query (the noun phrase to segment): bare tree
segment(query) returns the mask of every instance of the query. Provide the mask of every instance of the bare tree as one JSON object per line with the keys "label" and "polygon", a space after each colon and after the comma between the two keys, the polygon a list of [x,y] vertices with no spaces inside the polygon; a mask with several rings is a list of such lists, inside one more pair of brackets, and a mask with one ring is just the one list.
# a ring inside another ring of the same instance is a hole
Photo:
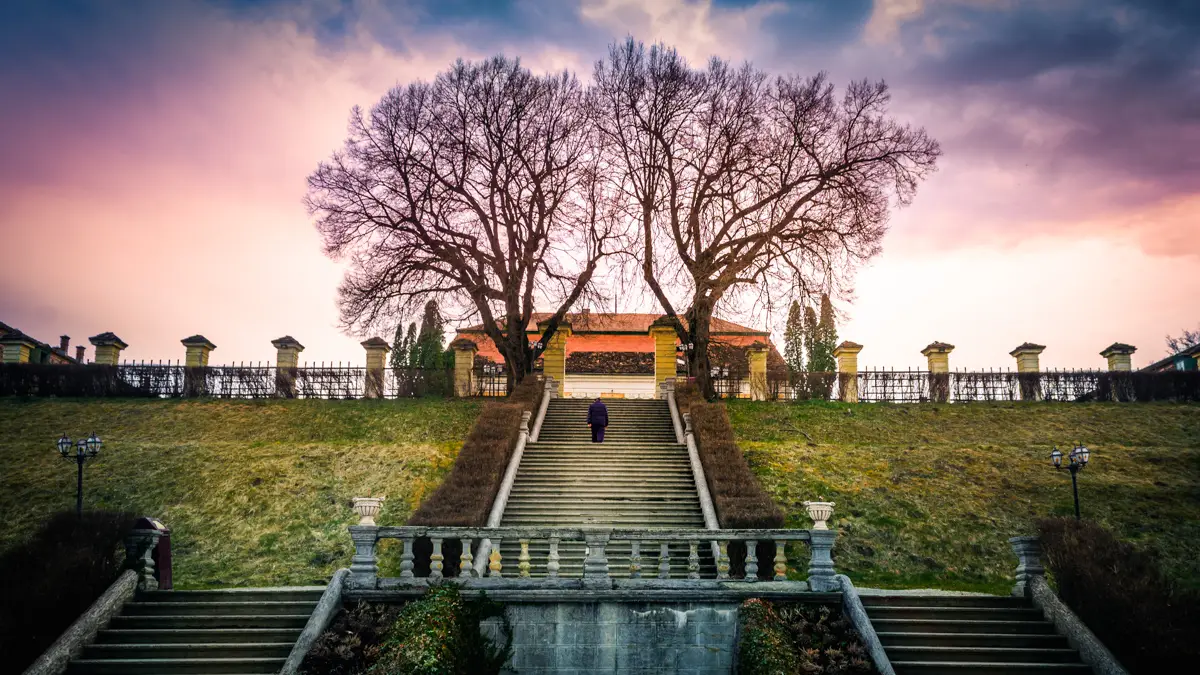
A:
{"label": "bare tree", "polygon": [[886,114],[889,94],[885,83],[852,82],[839,102],[824,74],[803,78],[792,74],[773,78],[747,64],[737,68],[715,57],[704,69],[691,68],[673,49],[660,45],[648,47],[631,39],[611,46],[607,60],[597,63],[593,96],[594,116],[605,140],[607,172],[619,183],[627,215],[640,229],[639,255],[643,278],[683,342],[694,345],[687,353],[690,372],[710,396],[708,350],[710,321],[718,304],[747,289],[767,304],[792,298],[771,298],[771,288],[796,289],[802,296],[823,289],[878,252],[892,200],[903,206],[913,198],[919,181],[935,169],[940,146],[922,130],[898,123]]}
{"label": "bare tree", "polygon": [[616,251],[620,225],[598,173],[597,135],[588,116],[585,91],[571,74],[535,76],[516,60],[498,57],[482,62],[457,62],[433,81],[394,88],[366,115],[354,108],[345,145],[309,177],[306,205],[317,218],[327,254],[352,263],[338,292],[343,328],[362,332],[381,321],[413,312],[427,300],[435,297],[443,308],[459,308],[461,317],[477,316],[507,362],[510,389],[529,371],[541,348],[531,347],[525,333],[537,302],[556,307],[538,342],[545,346],[574,302],[595,292],[593,276],[601,260]]}
{"label": "bare tree", "polygon": [[1168,334],[1165,339],[1168,347],[1168,355],[1173,355],[1184,351],[1190,348],[1200,344],[1200,327],[1194,331],[1182,328],[1179,336],[1172,336]]}

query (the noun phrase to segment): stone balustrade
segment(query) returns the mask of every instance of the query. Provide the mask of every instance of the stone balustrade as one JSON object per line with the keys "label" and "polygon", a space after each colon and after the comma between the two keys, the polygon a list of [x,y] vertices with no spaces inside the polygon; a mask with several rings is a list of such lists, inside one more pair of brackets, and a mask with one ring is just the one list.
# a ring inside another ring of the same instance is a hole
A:
{"label": "stone balustrade", "polygon": [[[411,526],[391,527],[356,525],[348,527],[356,550],[350,568],[350,586],[357,589],[383,589],[426,585],[449,580],[468,586],[491,587],[504,586],[565,588],[573,585],[594,589],[612,588],[614,581],[606,550],[611,542],[627,542],[630,548],[628,578],[619,580],[623,587],[701,587],[715,583],[789,583],[786,545],[790,542],[806,542],[811,552],[806,575],[809,590],[826,592],[838,588],[831,554],[836,535],[834,530],[762,529],[736,530],[584,528],[480,528]],[[583,542],[586,546],[582,579],[559,578],[559,545],[564,542]],[[400,578],[378,578],[377,546],[384,538],[402,541]],[[428,577],[415,577],[414,543],[421,537],[428,537],[433,545]],[[746,546],[745,575],[739,578],[731,577],[728,550],[731,542],[743,542]],[[701,578],[700,547],[709,543],[717,553],[715,577]],[[501,542],[516,540],[521,552],[515,566],[501,555]],[[443,544],[448,540],[460,540],[462,554],[457,562],[444,560]],[[755,556],[757,542],[775,542],[775,559],[761,562]],[[687,559],[672,558],[667,544],[688,544]],[[545,560],[537,560],[529,553],[533,542],[548,544]],[[475,556],[485,555],[488,561],[486,577],[477,576]],[[772,565],[775,573],[772,581],[759,581],[759,566]],[[458,576],[447,577],[447,565],[456,565]],[[535,579],[531,573],[539,568],[546,576]],[[672,574],[686,570],[686,578],[672,578]],[[481,551],[478,543],[487,542],[488,551]]]}

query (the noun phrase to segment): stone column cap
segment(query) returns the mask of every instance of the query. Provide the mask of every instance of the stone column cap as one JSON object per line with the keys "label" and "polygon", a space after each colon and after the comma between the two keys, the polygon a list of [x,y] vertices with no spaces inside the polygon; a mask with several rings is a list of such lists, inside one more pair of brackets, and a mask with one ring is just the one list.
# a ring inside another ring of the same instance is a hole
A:
{"label": "stone column cap", "polygon": [[112,332],[105,332],[89,338],[89,342],[95,346],[107,346],[112,345],[116,346],[120,349],[124,349],[129,346]]}
{"label": "stone column cap", "polygon": [[844,341],[836,346],[833,351],[833,356],[836,357],[843,353],[850,354],[857,354],[863,349],[863,345],[849,341]]}
{"label": "stone column cap", "polygon": [[927,356],[934,353],[949,353],[955,349],[955,346],[951,344],[938,341],[934,341],[921,350],[921,354]]}
{"label": "stone column cap", "polygon": [[1040,354],[1047,347],[1029,342],[1025,342],[1010,352],[1010,356],[1016,357],[1022,354]]}
{"label": "stone column cap", "polygon": [[[559,322],[555,333],[562,332],[569,337],[572,333],[572,325],[568,318],[565,315]],[[545,327],[549,325],[551,319],[547,318],[537,322],[536,327],[539,332],[543,331]]]}
{"label": "stone column cap", "polygon": [[203,347],[213,351],[217,346],[203,336],[198,334],[180,340],[182,345],[189,347]]}
{"label": "stone column cap", "polygon": [[289,335],[286,335],[271,341],[272,345],[278,349],[293,347],[303,350],[304,346],[296,339]]}
{"label": "stone column cap", "polygon": [[1106,358],[1115,355],[1129,355],[1135,352],[1137,348],[1131,345],[1115,342],[1114,343],[1100,352],[1101,356]]}
{"label": "stone column cap", "polygon": [[478,350],[477,344],[473,341],[465,337],[458,337],[449,343],[449,348],[456,350]]}
{"label": "stone column cap", "polygon": [[391,350],[390,346],[386,341],[376,335],[360,343],[366,350],[381,349],[386,352]]}
{"label": "stone column cap", "polygon": [[769,351],[769,345],[761,341],[756,341],[747,347],[747,352],[765,352]]}
{"label": "stone column cap", "polygon": [[31,347],[37,346],[38,341],[18,330],[13,330],[0,339],[0,344],[25,344]]}

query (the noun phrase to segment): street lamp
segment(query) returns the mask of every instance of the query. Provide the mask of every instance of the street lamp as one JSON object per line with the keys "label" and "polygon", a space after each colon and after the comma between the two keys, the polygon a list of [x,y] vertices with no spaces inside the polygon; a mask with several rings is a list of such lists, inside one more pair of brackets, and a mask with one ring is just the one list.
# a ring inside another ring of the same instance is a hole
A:
{"label": "street lamp", "polygon": [[1067,469],[1070,473],[1072,481],[1075,515],[1077,522],[1081,518],[1080,514],[1079,499],[1077,483],[1077,475],[1079,471],[1086,467],[1090,459],[1090,449],[1077,443],[1067,456],[1069,463],[1064,466],[1063,461],[1064,454],[1055,446],[1050,456],[1053,465],[1056,470]]}
{"label": "street lamp", "polygon": [[[86,460],[95,457],[99,454],[102,444],[101,439],[94,433],[86,439],[80,439],[73,443],[65,434],[55,444],[63,459],[76,461],[78,467],[77,482],[77,515],[82,516],[83,488],[83,467]],[[73,446],[76,452],[71,452]]]}

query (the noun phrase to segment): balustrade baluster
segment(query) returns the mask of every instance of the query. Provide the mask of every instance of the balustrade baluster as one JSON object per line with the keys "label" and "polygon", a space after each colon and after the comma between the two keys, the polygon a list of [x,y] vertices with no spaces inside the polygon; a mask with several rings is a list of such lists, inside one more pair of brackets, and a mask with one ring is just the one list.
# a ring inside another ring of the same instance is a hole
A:
{"label": "balustrade baluster", "polygon": [[546,565],[548,578],[558,578],[560,566],[559,545],[559,537],[551,537],[549,540],[549,552],[547,566]]}
{"label": "balustrade baluster", "polygon": [[669,578],[670,574],[670,562],[669,547],[667,542],[662,542],[660,545],[660,549],[658,573],[658,578],[663,579]]}
{"label": "balustrade baluster", "polygon": [[519,539],[520,551],[518,569],[519,571],[518,576],[521,578],[530,578],[530,568],[529,539]]}
{"label": "balustrade baluster", "polygon": [[400,574],[400,578],[413,578],[414,558],[413,546],[414,538],[410,536],[406,537],[402,537],[403,545],[403,552],[401,557]]}
{"label": "balustrade baluster", "polygon": [[468,578],[473,576],[474,568],[474,564],[472,550],[472,538],[460,538],[462,549],[459,560],[459,576],[462,578]]}
{"label": "balustrade baluster", "polygon": [[700,571],[699,546],[699,540],[688,540],[689,550],[687,569],[687,578],[695,580],[700,578],[699,569]]}
{"label": "balustrade baluster", "polygon": [[758,561],[756,553],[757,544],[757,540],[751,540],[746,542],[746,548],[745,571],[744,580],[752,582],[757,581],[758,569]]}
{"label": "balustrade baluster", "polygon": [[785,540],[775,540],[776,551],[774,559],[774,570],[775,572],[774,581],[786,581],[787,577],[787,561],[785,549]]}
{"label": "balustrade baluster", "polygon": [[433,549],[431,556],[430,571],[430,579],[435,580],[439,580],[443,578],[444,558],[442,550],[443,538],[431,538]]}
{"label": "balustrade baluster", "polygon": [[491,551],[488,559],[489,577],[502,577],[502,557],[500,549],[501,541],[498,537],[491,540]]}
{"label": "balustrade baluster", "polygon": [[641,578],[642,562],[642,558],[640,548],[641,541],[634,538],[631,542],[630,573],[630,578]]}
{"label": "balustrade baluster", "polygon": [[717,576],[718,580],[725,580],[729,579],[729,575],[730,563],[728,553],[728,541],[720,541],[718,544],[718,557],[716,562]]}

